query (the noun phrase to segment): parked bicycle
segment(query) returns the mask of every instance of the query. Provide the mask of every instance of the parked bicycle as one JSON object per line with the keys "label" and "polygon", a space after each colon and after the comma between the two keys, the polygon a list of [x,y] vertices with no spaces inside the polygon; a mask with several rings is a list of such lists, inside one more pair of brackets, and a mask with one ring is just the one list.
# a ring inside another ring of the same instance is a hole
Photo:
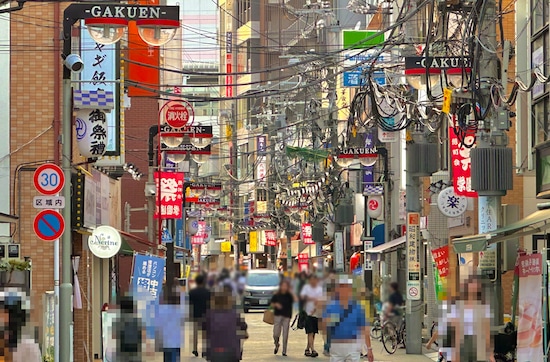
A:
{"label": "parked bicycle", "polygon": [[404,313],[401,317],[401,322],[399,326],[391,320],[386,321],[383,325],[382,330],[382,342],[385,350],[390,354],[394,354],[396,351],[399,345],[405,346],[406,342],[406,328],[405,317]]}

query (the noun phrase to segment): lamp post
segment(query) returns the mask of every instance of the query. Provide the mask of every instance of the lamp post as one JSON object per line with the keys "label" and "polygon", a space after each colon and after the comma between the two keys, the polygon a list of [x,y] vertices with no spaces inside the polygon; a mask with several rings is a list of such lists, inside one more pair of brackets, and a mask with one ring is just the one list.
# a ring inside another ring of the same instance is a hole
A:
{"label": "lamp post", "polygon": [[[123,35],[128,21],[133,20],[139,21],[150,20],[144,24],[138,24],[138,32],[145,42],[160,46],[171,40],[179,27],[179,6],[146,6],[119,4],[79,4],[70,4],[64,11],[63,20],[63,54],[64,64],[62,84],[63,88],[62,107],[63,112],[61,141],[62,145],[62,168],[66,180],[71,180],[71,173],[72,147],[71,143],[72,127],[72,99],[71,72],[81,72],[84,66],[79,56],[71,53],[72,27],[78,20],[87,20],[90,33],[95,42],[112,44],[119,40]],[[71,264],[72,242],[72,234],[69,228],[62,236],[62,283],[60,287],[59,312],[59,341],[59,356],[55,356],[62,362],[70,362],[71,356],[72,292],[73,293]],[[65,220],[71,220],[72,211],[71,202],[67,202],[62,214]],[[62,192],[66,200],[71,200],[71,185],[66,185]]]}

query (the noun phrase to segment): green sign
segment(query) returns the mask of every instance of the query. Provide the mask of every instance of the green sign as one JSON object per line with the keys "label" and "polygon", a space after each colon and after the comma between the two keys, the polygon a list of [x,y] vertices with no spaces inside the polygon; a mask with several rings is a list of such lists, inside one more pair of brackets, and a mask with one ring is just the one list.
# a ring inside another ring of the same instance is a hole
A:
{"label": "green sign", "polygon": [[345,49],[367,49],[380,44],[384,42],[385,40],[384,34],[379,32],[374,31],[356,30],[343,30],[343,45]]}
{"label": "green sign", "polygon": [[439,272],[435,263],[432,263],[434,279],[436,296],[437,300],[440,301],[446,300],[446,279],[440,277]]}

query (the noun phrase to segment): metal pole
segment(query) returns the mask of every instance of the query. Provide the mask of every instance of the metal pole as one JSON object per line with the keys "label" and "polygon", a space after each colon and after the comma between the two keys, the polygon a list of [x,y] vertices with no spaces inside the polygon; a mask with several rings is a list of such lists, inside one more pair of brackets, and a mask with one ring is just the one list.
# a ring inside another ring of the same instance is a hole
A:
{"label": "metal pole", "polygon": [[[422,326],[424,313],[423,300],[411,300],[407,295],[406,302],[406,315],[407,335],[406,348],[407,354],[422,354]],[[413,175],[409,172],[406,173],[406,181],[407,190],[406,197],[407,213],[419,213],[421,210],[420,195],[420,189],[421,185],[419,177]],[[420,286],[418,292],[421,297],[422,295],[422,273],[419,273]],[[416,239],[416,255],[420,254],[419,245],[419,238]],[[407,232],[407,238],[411,237]],[[408,261],[408,272],[410,268]],[[407,276],[407,281],[411,276]]]}
{"label": "metal pole", "polygon": [[[63,217],[69,224],[68,230],[63,233],[61,241],[62,245],[62,283],[60,287],[59,312],[59,338],[60,362],[70,362],[72,348],[71,343],[72,305],[72,297],[73,291],[71,269],[72,236],[70,222],[72,213],[71,202],[71,160],[72,151],[71,142],[72,120],[72,92],[70,76],[68,69],[64,69],[63,86],[63,107],[62,130],[62,167],[66,182],[62,194],[67,202],[62,212]],[[70,45],[71,39],[64,39],[64,45],[68,45],[70,52]]]}
{"label": "metal pole", "polygon": [[60,354],[59,344],[60,336],[60,317],[59,313],[60,309],[59,307],[60,289],[60,242],[58,238],[54,242],[54,296],[55,300],[54,307],[54,361],[59,362]]}

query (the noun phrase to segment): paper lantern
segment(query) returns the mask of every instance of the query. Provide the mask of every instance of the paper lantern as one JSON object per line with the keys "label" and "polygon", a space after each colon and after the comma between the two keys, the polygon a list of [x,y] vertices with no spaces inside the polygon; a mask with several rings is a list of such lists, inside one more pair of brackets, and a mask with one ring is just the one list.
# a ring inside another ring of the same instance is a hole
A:
{"label": "paper lantern", "polygon": [[105,111],[98,109],[82,109],[77,111],[75,122],[75,131],[78,149],[81,155],[86,158],[97,158],[103,156],[107,150],[107,123]]}
{"label": "paper lantern", "polygon": [[370,196],[368,197],[367,206],[367,212],[369,217],[373,219],[378,219],[382,216],[383,212],[383,200],[382,196],[374,195],[375,196]]}

